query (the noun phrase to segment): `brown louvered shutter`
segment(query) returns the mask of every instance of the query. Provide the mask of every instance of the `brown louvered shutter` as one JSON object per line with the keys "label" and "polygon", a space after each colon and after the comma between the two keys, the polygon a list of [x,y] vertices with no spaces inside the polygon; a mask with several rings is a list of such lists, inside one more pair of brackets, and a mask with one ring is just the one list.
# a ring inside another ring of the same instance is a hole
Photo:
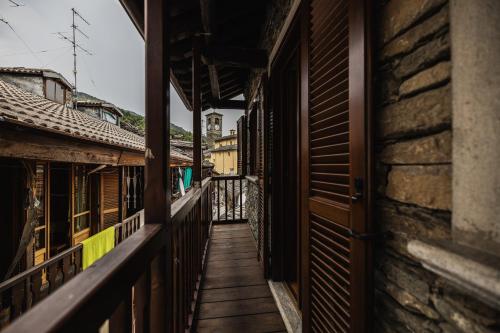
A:
{"label": "brown louvered shutter", "polygon": [[261,263],[265,265],[265,225],[265,221],[264,216],[265,212],[264,201],[264,182],[265,184],[264,175],[265,171],[264,156],[264,112],[265,108],[263,102],[263,94],[260,94],[260,98],[257,107],[257,127],[256,133],[257,143],[257,156],[256,161],[257,169],[256,174],[258,178],[258,187],[259,191],[258,202],[258,236],[259,234],[258,243],[258,256]]}
{"label": "brown louvered shutter", "polygon": [[106,168],[101,174],[101,186],[102,194],[101,205],[102,209],[101,212],[102,230],[112,226],[119,222],[119,168]]}
{"label": "brown louvered shutter", "polygon": [[306,331],[317,332],[365,332],[370,325],[368,320],[370,273],[370,254],[367,241],[359,239],[370,231],[368,219],[369,197],[369,146],[367,142],[370,134],[368,111],[369,102],[367,72],[368,54],[366,26],[365,0],[309,0],[307,38],[309,85],[309,100],[307,120],[308,154],[309,163],[306,169],[309,187],[307,203],[306,221],[308,225],[308,287],[304,320]]}
{"label": "brown louvered shutter", "polygon": [[243,116],[238,119],[237,124],[238,152],[237,150],[238,156],[238,175],[242,175],[246,174],[246,170],[245,170],[247,162],[246,163],[247,157],[246,159],[247,153],[247,135],[246,122],[246,118],[247,117]]}

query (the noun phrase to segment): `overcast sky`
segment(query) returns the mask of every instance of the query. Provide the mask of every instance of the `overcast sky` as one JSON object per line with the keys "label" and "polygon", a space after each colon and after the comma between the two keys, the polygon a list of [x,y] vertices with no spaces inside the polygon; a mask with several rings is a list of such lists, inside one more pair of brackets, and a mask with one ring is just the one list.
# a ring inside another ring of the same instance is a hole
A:
{"label": "overcast sky", "polygon": [[[8,21],[15,31],[11,30],[8,25],[0,22],[0,66],[20,66],[52,69],[64,75],[69,81],[73,83],[73,61],[71,45],[57,36],[56,32],[63,32],[70,36],[72,19],[71,8],[75,7],[90,23],[90,27],[80,20],[75,24],[90,37],[86,39],[82,34],[77,35],[77,42],[94,54],[89,56],[82,52],[77,52],[78,72],[77,82],[79,90],[110,102],[118,106],[144,115],[144,42],[121,6],[118,0],[12,0],[24,6],[14,7],[9,0],[0,0],[0,18]],[[172,86],[171,88],[172,122],[188,130],[192,129],[192,113],[186,110]],[[219,110],[223,114],[224,134],[228,134],[230,128],[236,128],[236,121],[242,114],[242,110]]]}

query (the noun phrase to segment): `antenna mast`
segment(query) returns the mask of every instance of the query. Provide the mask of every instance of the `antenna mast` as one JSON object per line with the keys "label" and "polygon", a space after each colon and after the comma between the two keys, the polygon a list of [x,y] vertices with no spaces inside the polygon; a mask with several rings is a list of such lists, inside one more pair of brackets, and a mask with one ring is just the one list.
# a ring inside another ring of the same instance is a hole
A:
{"label": "antenna mast", "polygon": [[73,107],[76,108],[77,106],[77,49],[81,50],[89,55],[93,54],[77,43],[76,36],[76,32],[78,32],[83,36],[88,39],[89,39],[88,35],[83,32],[75,23],[75,18],[77,18],[89,26],[91,24],[74,8],[72,8],[72,26],[71,24],[72,32],[72,37],[71,39],[64,35],[60,31],[58,34],[60,38],[65,40],[71,43],[73,48],[73,56],[74,60],[73,65],[74,83],[73,92],[73,103],[74,103]]}

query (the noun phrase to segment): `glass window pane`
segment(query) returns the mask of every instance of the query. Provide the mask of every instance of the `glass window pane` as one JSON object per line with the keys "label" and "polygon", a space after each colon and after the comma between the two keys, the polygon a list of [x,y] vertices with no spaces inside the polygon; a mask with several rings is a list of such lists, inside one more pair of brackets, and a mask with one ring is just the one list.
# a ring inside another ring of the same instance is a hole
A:
{"label": "glass window pane", "polygon": [[[89,170],[86,166],[74,166],[74,211],[75,215],[86,212],[90,210],[90,186],[87,174]],[[90,211],[84,215],[79,216],[74,219],[74,232],[76,233],[85,229],[89,227]]]}
{"label": "glass window pane", "polygon": [[106,111],[105,110],[103,114],[104,116],[104,120],[106,120],[108,122],[115,124],[117,124],[117,116],[114,114],[110,112]]}
{"label": "glass window pane", "polygon": [[34,191],[35,199],[34,205],[35,207],[36,227],[45,225],[45,165],[37,163],[35,173],[35,187]]}
{"label": "glass window pane", "polygon": [[45,229],[41,229],[41,230],[36,231],[35,236],[35,250],[40,250],[45,248]]}
{"label": "glass window pane", "polygon": [[74,233],[77,233],[89,227],[89,217],[90,213],[83,215],[76,218],[75,220]]}

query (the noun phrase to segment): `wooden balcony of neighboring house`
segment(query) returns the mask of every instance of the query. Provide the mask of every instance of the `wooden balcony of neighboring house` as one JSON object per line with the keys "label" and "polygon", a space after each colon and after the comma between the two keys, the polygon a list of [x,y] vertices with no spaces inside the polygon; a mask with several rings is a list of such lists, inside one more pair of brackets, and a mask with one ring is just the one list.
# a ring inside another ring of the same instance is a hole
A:
{"label": "wooden balcony of neighboring house", "polygon": [[[21,273],[14,276],[0,283],[0,330],[19,317],[34,306],[52,294],[59,288],[83,271],[83,245],[80,243],[72,247],[61,252],[40,264],[34,266]],[[137,231],[144,223],[144,211],[141,210],[113,226],[115,238],[114,242],[116,246]]]}
{"label": "wooden balcony of neighboring house", "polygon": [[[144,197],[144,225],[121,238],[114,249],[81,273],[78,246],[0,286],[12,303],[11,313],[18,317],[3,332],[361,332],[380,331],[489,332],[498,329],[499,282],[498,261],[491,260],[493,245],[483,246],[491,253],[469,252],[453,238],[471,229],[451,229],[451,146],[464,149],[462,157],[498,155],[498,141],[481,141],[489,150],[477,151],[477,140],[455,140],[451,133],[451,110],[462,113],[458,121],[467,122],[478,112],[483,120],[499,118],[493,102],[472,112],[465,105],[478,103],[477,97],[450,107],[463,94],[450,94],[450,37],[454,53],[467,59],[475,66],[452,66],[469,85],[454,85],[466,95],[470,89],[489,89],[469,78],[490,74],[495,66],[484,69],[460,42],[472,43],[476,40],[449,35],[449,13],[460,14],[453,29],[477,39],[483,35],[461,23],[480,17],[468,14],[468,7],[487,13],[477,1],[416,1],[380,1],[380,25],[373,22],[379,16],[369,0],[222,1],[204,0],[119,0],[145,42],[146,102]],[[238,123],[238,175],[210,175],[202,172],[202,112],[210,108],[245,110]],[[193,118],[193,187],[172,204],[170,163],[170,82]],[[476,181],[498,195],[495,181],[488,181],[498,161],[483,162],[489,166],[476,179],[477,158],[459,175],[470,180],[458,194]],[[497,64],[499,46],[488,40],[483,45],[484,56]],[[493,221],[498,207],[492,195],[476,192],[489,198],[474,203],[494,202],[494,206],[482,205]],[[457,199],[454,209],[464,213],[471,205]],[[485,36],[497,36],[498,18],[486,15],[495,32]],[[373,79],[381,80],[381,93],[374,98]],[[466,131],[485,131],[494,136],[491,129],[468,125]],[[381,46],[383,59],[374,59],[374,49]],[[498,79],[489,77],[492,87],[498,89]],[[379,145],[383,151],[376,157],[373,150]],[[487,2],[493,8],[500,9],[497,1]],[[372,40],[379,34],[382,46]],[[491,45],[498,54],[488,53]]]}

